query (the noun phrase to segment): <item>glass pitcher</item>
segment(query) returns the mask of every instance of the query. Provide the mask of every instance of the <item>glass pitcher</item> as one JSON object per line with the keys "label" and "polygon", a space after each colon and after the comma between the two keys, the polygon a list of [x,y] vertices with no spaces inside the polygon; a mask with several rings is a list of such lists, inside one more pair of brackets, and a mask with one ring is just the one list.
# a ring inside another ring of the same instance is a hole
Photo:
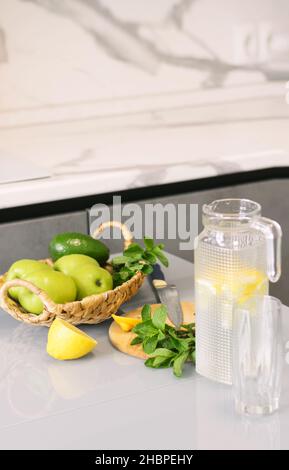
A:
{"label": "glass pitcher", "polygon": [[281,240],[282,234],[280,225],[276,222],[261,216],[261,207],[258,203],[244,199],[224,199],[215,201],[208,205],[203,205],[203,221],[204,229],[197,238],[195,242],[195,289],[196,323],[196,371],[206,377],[223,383],[232,384],[232,316],[233,306],[249,300],[252,296],[268,294],[269,281],[277,282],[281,273]]}

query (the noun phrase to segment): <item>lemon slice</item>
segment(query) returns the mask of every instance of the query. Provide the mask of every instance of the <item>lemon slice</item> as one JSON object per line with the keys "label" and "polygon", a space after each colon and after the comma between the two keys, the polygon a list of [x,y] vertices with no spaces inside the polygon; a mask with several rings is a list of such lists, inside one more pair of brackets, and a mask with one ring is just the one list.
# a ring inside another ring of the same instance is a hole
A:
{"label": "lemon slice", "polygon": [[123,331],[127,332],[131,331],[134,326],[141,322],[141,319],[125,317],[123,317],[116,315],[112,314],[112,317],[116,323],[120,326]]}
{"label": "lemon slice", "polygon": [[76,359],[84,356],[91,352],[95,347],[97,343],[94,339],[76,327],[61,319],[56,318],[50,327],[48,334],[47,349],[47,353],[54,358],[60,360],[67,360]]}
{"label": "lemon slice", "polygon": [[263,295],[267,293],[268,284],[268,280],[265,274],[261,272],[254,269],[244,269],[237,273],[235,278],[229,280],[229,278],[223,282],[222,289],[224,295],[229,297],[232,296],[237,303],[244,303],[256,294]]}
{"label": "lemon slice", "polygon": [[235,276],[231,273],[226,274],[220,273],[213,278],[208,279],[204,278],[196,279],[196,283],[199,297],[199,301],[205,305],[209,303],[212,296],[222,299],[223,302],[232,302],[243,303],[245,302],[255,295],[265,295],[268,290],[268,278],[263,272],[253,269],[245,268],[235,273]]}

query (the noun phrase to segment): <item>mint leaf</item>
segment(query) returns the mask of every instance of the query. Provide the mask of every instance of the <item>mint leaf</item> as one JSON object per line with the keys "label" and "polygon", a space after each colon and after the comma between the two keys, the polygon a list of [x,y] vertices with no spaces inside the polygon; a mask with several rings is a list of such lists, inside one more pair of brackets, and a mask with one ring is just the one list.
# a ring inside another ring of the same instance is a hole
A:
{"label": "mint leaf", "polygon": [[127,255],[133,257],[136,255],[142,255],[144,251],[142,247],[136,243],[133,243],[123,252],[125,256]]}
{"label": "mint leaf", "polygon": [[157,369],[158,368],[165,368],[170,367],[171,363],[171,359],[158,356],[159,357],[153,358],[148,358],[145,362],[145,366],[148,367]]}
{"label": "mint leaf", "polygon": [[126,271],[121,271],[120,270],[119,275],[121,279],[121,280],[126,281],[129,277],[129,273]]}
{"label": "mint leaf", "polygon": [[164,266],[168,266],[168,261],[163,251],[164,245],[162,244],[155,245],[153,239],[145,236],[144,241],[145,249],[136,243],[131,244],[124,252],[122,256],[117,256],[112,259],[114,288],[115,287],[122,284],[131,278],[139,271],[146,275],[150,274],[153,270],[153,265],[155,265],[158,259]]}
{"label": "mint leaf", "polygon": [[144,265],[145,264],[137,262],[132,265],[133,266],[128,267],[128,271],[134,273],[138,271],[142,271],[142,269]]}
{"label": "mint leaf", "polygon": [[168,349],[164,348],[158,348],[149,356],[152,357],[161,356],[166,358],[170,358],[175,355],[175,353]]}
{"label": "mint leaf", "polygon": [[167,358],[160,356],[158,356],[154,358],[153,365],[154,368],[165,368],[170,367],[171,358]]}
{"label": "mint leaf", "polygon": [[156,248],[158,248],[162,250],[166,247],[165,246],[163,243],[159,243],[161,244],[156,245]]}
{"label": "mint leaf", "polygon": [[166,338],[165,334],[160,330],[158,335],[159,341],[161,341]]}
{"label": "mint leaf", "polygon": [[189,323],[191,324],[182,324],[181,327],[182,328],[191,332],[194,332],[195,330],[195,324],[193,323]]}
{"label": "mint leaf", "polygon": [[161,347],[164,348],[172,350],[174,350],[178,351],[175,347],[174,343],[171,337],[167,336],[165,336],[165,337],[160,343]]}
{"label": "mint leaf", "polygon": [[153,252],[155,255],[164,266],[167,267],[169,266],[169,262],[167,258],[164,254],[162,250],[158,246],[153,249]]}
{"label": "mint leaf", "polygon": [[195,355],[195,351],[194,349],[191,353],[191,359],[193,363],[194,365],[196,360]]}
{"label": "mint leaf", "polygon": [[154,362],[155,358],[148,358],[145,362],[145,366],[148,367],[149,367],[153,368],[154,366]]}
{"label": "mint leaf", "polygon": [[152,250],[154,246],[154,242],[152,238],[145,236],[144,239],[144,243],[147,250]]}
{"label": "mint leaf", "polygon": [[143,341],[143,349],[146,354],[152,354],[155,350],[157,346],[158,340],[158,334],[155,335],[147,338]]}
{"label": "mint leaf", "polygon": [[174,331],[170,330],[169,329],[169,334],[171,338],[171,341],[177,351],[181,353],[187,351],[188,349],[188,344],[181,339],[180,339],[175,335]]}
{"label": "mint leaf", "polygon": [[154,326],[151,320],[147,320],[136,325],[132,330],[134,333],[144,338],[147,336],[150,337],[155,335],[158,334],[158,331]]}
{"label": "mint leaf", "polygon": [[174,360],[173,367],[174,376],[179,377],[182,375],[183,367],[185,363],[188,358],[189,354],[188,352],[183,352]]}
{"label": "mint leaf", "polygon": [[138,336],[137,336],[131,341],[130,345],[133,345],[131,346],[139,344],[143,342],[142,338]]}
{"label": "mint leaf", "polygon": [[147,252],[147,251],[143,254],[143,258],[147,261],[152,264],[155,264],[157,262],[157,258],[155,254],[151,252]]}
{"label": "mint leaf", "polygon": [[117,256],[113,258],[112,261],[113,266],[124,265],[126,262],[127,264],[128,258],[125,256]]}
{"label": "mint leaf", "polygon": [[132,340],[131,344],[142,344],[143,351],[150,356],[145,362],[146,366],[156,369],[158,368],[173,367],[173,373],[179,378],[182,374],[184,365],[186,361],[195,363],[195,324],[187,325],[183,328],[178,329],[165,323],[167,316],[167,307],[162,305],[156,309],[152,318],[150,318],[151,312],[151,307],[146,304],[142,310],[142,322],[135,326],[132,331],[138,335]]}
{"label": "mint leaf", "polygon": [[148,320],[151,320],[151,309],[150,305],[146,304],[145,304],[142,309],[141,314],[142,321],[144,322]]}
{"label": "mint leaf", "polygon": [[148,274],[152,273],[153,269],[152,266],[148,265],[143,265],[141,269],[142,273],[146,275],[148,275]]}
{"label": "mint leaf", "polygon": [[156,309],[154,314],[152,318],[152,322],[155,327],[156,328],[162,331],[163,331],[165,327],[165,323],[167,318],[167,307],[164,305],[162,305]]}

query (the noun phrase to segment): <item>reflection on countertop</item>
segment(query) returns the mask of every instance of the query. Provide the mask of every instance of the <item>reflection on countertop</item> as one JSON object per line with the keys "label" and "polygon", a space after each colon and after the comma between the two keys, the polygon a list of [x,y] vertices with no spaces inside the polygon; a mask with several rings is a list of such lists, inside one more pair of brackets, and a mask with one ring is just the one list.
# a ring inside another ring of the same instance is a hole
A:
{"label": "reflection on countertop", "polygon": [[[288,389],[289,383],[288,364],[284,364],[284,383],[280,410],[272,417],[246,418],[235,415],[231,387],[207,380],[196,374],[190,363],[186,366],[184,378],[176,379],[170,369],[154,370],[144,367],[142,361],[119,352],[109,343],[107,332],[110,321],[97,325],[80,326],[85,331],[97,338],[98,344],[93,353],[79,360],[58,362],[47,355],[45,349],[48,331],[46,327],[35,327],[16,322],[13,318],[0,310],[0,447],[9,448],[93,448],[93,443],[97,442],[98,448],[125,448],[128,444],[131,449],[146,447],[152,449],[157,445],[162,448],[207,449],[270,449],[288,448],[289,443],[288,420]],[[182,300],[193,300],[193,264],[169,254],[170,265],[166,272],[167,281],[176,283]],[[133,308],[137,305],[152,302],[152,289],[146,284],[125,309]],[[284,340],[289,341],[288,307],[284,307]],[[172,422],[175,427],[179,432],[172,432]]]}

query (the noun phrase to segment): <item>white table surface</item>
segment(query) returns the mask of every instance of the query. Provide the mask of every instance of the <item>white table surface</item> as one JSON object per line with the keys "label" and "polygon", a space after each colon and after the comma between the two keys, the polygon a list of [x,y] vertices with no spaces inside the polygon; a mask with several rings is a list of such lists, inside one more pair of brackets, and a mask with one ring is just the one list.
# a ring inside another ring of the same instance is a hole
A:
{"label": "white table surface", "polygon": [[[19,323],[2,311],[0,315],[0,449],[206,449],[289,449],[289,366],[284,359],[284,383],[280,411],[271,416],[254,419],[241,417],[235,414],[232,401],[231,387],[211,382],[197,375],[189,364],[182,379],[174,378],[171,370],[148,370],[140,360],[125,355],[115,350],[108,341],[107,332],[110,322],[82,328],[98,340],[98,346],[92,354],[79,360],[68,362],[58,362],[47,355],[45,348],[48,330],[44,327],[34,327]],[[193,264],[170,255],[170,267],[167,271],[167,278],[176,284],[183,300],[193,300]],[[149,286],[145,285],[130,305],[139,305],[154,300]],[[289,341],[289,309],[284,306],[284,342]]]}

